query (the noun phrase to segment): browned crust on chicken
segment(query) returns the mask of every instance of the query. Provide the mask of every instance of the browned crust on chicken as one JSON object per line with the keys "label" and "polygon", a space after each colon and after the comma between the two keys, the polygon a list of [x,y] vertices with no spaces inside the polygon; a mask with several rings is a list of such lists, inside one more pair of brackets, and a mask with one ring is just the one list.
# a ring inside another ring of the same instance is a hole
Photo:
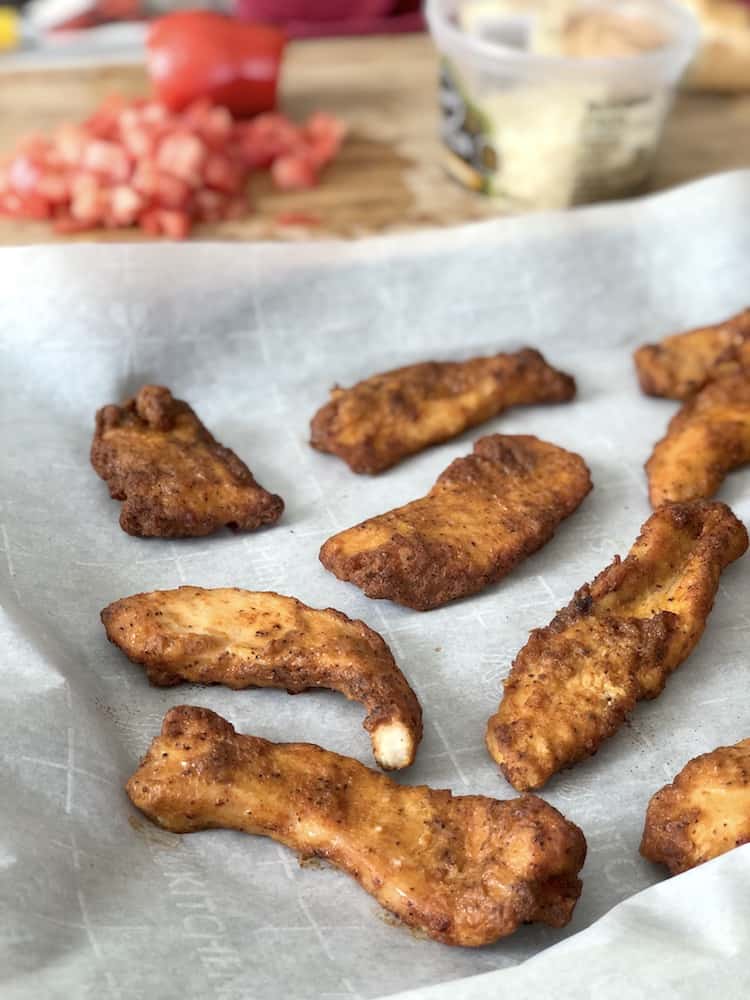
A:
{"label": "browned crust on chicken", "polygon": [[257,483],[248,468],[234,452],[218,443],[203,425],[187,403],[173,398],[169,388],[146,384],[137,395],[120,406],[108,404],[96,413],[96,427],[91,449],[91,462],[98,475],[107,482],[111,497],[123,501],[119,524],[128,534],[169,538],[207,535],[225,526],[237,531],[249,531],[277,521],[284,508],[282,498],[268,492]]}
{"label": "browned crust on chicken", "polygon": [[540,921],[559,928],[568,922],[582,887],[578,875],[585,859],[585,841],[581,831],[545,802],[531,795],[504,802],[477,795],[454,797],[447,791],[401,785],[353,760],[309,744],[277,744],[237,733],[229,723],[209,710],[182,706],[167,712],[161,731],[126,787],[133,804],[160,826],[177,833],[222,827],[270,837],[306,857],[322,857],[357,880],[379,903],[409,925],[448,945],[480,946],[512,933],[522,923]]}
{"label": "browned crust on chicken", "polygon": [[720,323],[667,337],[659,343],[643,345],[634,352],[634,360],[642,392],[650,395],[685,400],[712,379],[732,373],[738,369],[750,365],[750,308]]}
{"label": "browned crust on chicken", "polygon": [[139,594],[113,602],[100,613],[108,638],[134,662],[144,665],[151,683],[162,687],[182,683],[223,684],[235,690],[254,686],[286,689],[292,695],[316,687],[333,689],[364,705],[368,713],[363,726],[370,733],[376,760],[384,768],[401,768],[412,764],[422,733],[421,708],[382,637],[363,623],[333,609],[316,610],[293,598],[270,592],[251,592],[234,588],[206,589],[186,585],[177,589]]}
{"label": "browned crust on chicken", "polygon": [[375,375],[348,389],[333,388],[329,402],[316,413],[311,422],[311,445],[319,450],[332,453],[343,459],[354,472],[375,474],[391,467],[406,457],[434,444],[447,440],[501,413],[510,406],[538,403],[566,402],[575,396],[575,379],[549,366],[539,351],[527,348],[515,353],[476,358],[463,362],[426,362]]}
{"label": "browned crust on chicken", "polygon": [[428,495],[382,515],[367,520],[330,538],[319,551],[322,564],[340,579],[352,582],[372,598],[385,598],[418,610],[435,608],[451,600],[478,592],[508,574],[521,560],[545,545],[561,521],[574,512],[591,488],[590,474],[581,456],[530,436],[491,435],[476,442],[473,454],[455,460],[441,475]]}
{"label": "browned crust on chicken", "polygon": [[723,569],[747,550],[747,530],[724,503],[697,502],[663,507],[648,519],[625,561],[618,558],[589,585],[584,585],[546,628],[534,630],[512,665],[499,709],[489,720],[486,737],[489,752],[509,782],[518,790],[538,789],[556,772],[594,754],[603,741],[617,732],[638,700],[657,697],[671,672],[690,654],[703,633]]}
{"label": "browned crust on chicken", "polygon": [[722,747],[693,759],[683,768],[671,784],[665,786],[652,797],[648,806],[640,851],[643,856],[656,863],[664,864],[674,876],[750,841],[750,739],[745,739],[733,746]]}
{"label": "browned crust on chicken", "polygon": [[710,382],[682,406],[670,422],[665,437],[657,443],[646,465],[651,503],[655,509],[663,504],[711,497],[717,492],[727,474],[750,461],[750,369]]}

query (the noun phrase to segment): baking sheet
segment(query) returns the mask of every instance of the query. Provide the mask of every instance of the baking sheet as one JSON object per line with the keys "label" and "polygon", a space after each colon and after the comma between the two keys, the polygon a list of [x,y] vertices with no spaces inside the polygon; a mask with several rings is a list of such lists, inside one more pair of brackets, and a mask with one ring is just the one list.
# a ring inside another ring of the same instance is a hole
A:
{"label": "baking sheet", "polygon": [[[621,901],[663,878],[637,851],[647,801],[691,756],[750,733],[746,695],[748,560],[727,570],[705,638],[657,701],[638,706],[630,723],[592,759],[553,779],[542,794],[586,832],[589,848],[581,900],[568,929],[529,927],[483,950],[453,949],[420,938],[384,919],[376,903],[343,873],[299,867],[293,854],[267,840],[219,830],[181,837],[157,830],[131,808],[121,788],[172,704],[191,703],[216,709],[243,731],[278,740],[308,740],[372,763],[360,707],[335,694],[148,687],[143,672],[107,643],[97,615],[106,603],[137,591],[191,584],[277,590],[360,617],[383,634],[422,701],[427,726],[416,764],[396,780],[504,797],[513,795],[482,746],[486,719],[497,706],[503,677],[530,629],[546,623],[578,586],[629,547],[649,512],[642,464],[676,404],[640,397],[629,358],[634,344],[692,324],[718,319],[746,305],[750,273],[750,173],[736,173],[636,203],[354,244],[43,247],[0,250],[0,637],[5,652],[0,704],[4,733],[0,774],[0,993],[11,1000],[47,998],[373,998],[511,967],[591,924]],[[424,493],[453,457],[467,453],[477,435],[498,430],[536,434],[582,453],[591,467],[595,490],[544,549],[482,595],[424,614],[369,600],[322,569],[316,551],[330,533]],[[117,526],[119,508],[87,463],[94,411],[151,381],[165,383],[190,403],[217,437],[247,460],[260,482],[288,502],[282,522],[266,532],[175,542],[127,537]],[[307,447],[308,420],[335,381],[345,385],[376,371],[426,358],[458,358],[531,344],[578,378],[580,395],[574,405],[518,409],[376,478],[354,477],[342,463]],[[721,495],[745,521],[750,515],[747,471],[728,479]],[[690,902],[710,919],[714,896],[697,889]],[[587,967],[577,956],[574,969],[585,983]]]}

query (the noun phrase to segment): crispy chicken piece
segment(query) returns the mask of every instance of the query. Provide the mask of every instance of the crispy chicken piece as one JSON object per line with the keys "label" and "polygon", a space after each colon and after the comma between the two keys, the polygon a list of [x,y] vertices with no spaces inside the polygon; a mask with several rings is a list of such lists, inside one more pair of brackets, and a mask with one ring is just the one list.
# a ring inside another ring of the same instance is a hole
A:
{"label": "crispy chicken piece", "polygon": [[170,538],[207,535],[225,526],[235,530],[254,530],[262,525],[274,523],[281,515],[284,506],[281,498],[266,491],[256,482],[247,466],[231,450],[220,445],[203,425],[187,403],[173,398],[169,389],[147,384],[122,406],[108,405],[97,411],[95,432],[91,450],[91,462],[98,475],[107,482],[112,498],[124,501],[120,516],[120,526],[130,535]]}
{"label": "crispy chicken piece", "polygon": [[234,588],[206,589],[184,586],[177,589],[140,594],[114,602],[100,613],[108,636],[132,661],[144,665],[151,683],[167,687],[181,682],[223,684],[236,690],[252,686],[280,688],[294,694],[315,687],[331,688],[364,705],[368,713],[363,726],[371,735],[374,757],[386,769],[408,767],[413,761],[422,733],[421,708],[382,637],[363,623],[332,609],[316,610],[293,598],[274,593],[251,592]]}
{"label": "crispy chicken piece", "polygon": [[654,698],[662,692],[669,674],[682,663],[699,641],[714,600],[722,570],[747,550],[747,530],[724,503],[697,502],[663,507],[649,518],[624,562],[618,558],[589,585],[584,585],[546,628],[534,630],[512,665],[499,709],[489,720],[486,737],[488,750],[510,783],[518,790],[538,789],[555,773],[595,753],[603,741],[618,731],[638,700]]}
{"label": "crispy chicken piece", "polygon": [[733,373],[739,368],[750,365],[750,308],[718,324],[667,337],[658,344],[643,345],[634,352],[634,359],[641,388],[648,395],[684,400],[714,378]]}
{"label": "crispy chicken piece", "polygon": [[320,562],[340,579],[354,583],[370,598],[385,598],[418,610],[427,610],[478,591],[508,574],[521,560],[545,545],[561,521],[574,512],[592,487],[585,461],[575,454],[531,436],[490,435],[477,441],[472,455],[452,461],[426,496],[330,537],[320,550]]}
{"label": "crispy chicken piece", "polygon": [[355,878],[376,900],[406,923],[449,945],[479,946],[511,933],[522,923],[539,921],[558,928],[568,922],[581,890],[578,874],[584,862],[586,846],[582,832],[548,804],[531,795],[505,802],[478,795],[455,797],[448,791],[419,786],[403,786],[353,760],[309,744],[278,744],[236,733],[232,725],[208,709],[181,706],[167,713],[160,733],[126,787],[133,804],[157,824],[177,834],[222,827],[270,837],[306,857],[323,858]]}
{"label": "crispy chicken piece", "polygon": [[666,436],[657,443],[646,465],[651,503],[655,509],[665,503],[713,497],[729,471],[750,462],[750,369],[743,372],[721,378],[709,383],[681,407],[669,424]]}
{"label": "crispy chicken piece", "polygon": [[374,474],[386,470],[406,457],[434,444],[445,441],[515,405],[569,401],[575,396],[575,382],[573,378],[549,366],[539,351],[527,348],[515,353],[476,358],[463,362],[426,362],[375,375],[348,389],[336,387],[331,391],[331,400],[316,413],[311,422],[311,445],[319,450],[332,453],[343,459],[354,472]]}
{"label": "crispy chicken piece", "polygon": [[750,841],[750,739],[745,739],[733,746],[723,747],[690,760],[671,784],[664,787],[650,799],[640,850],[642,855],[653,862],[664,864],[674,876]]}

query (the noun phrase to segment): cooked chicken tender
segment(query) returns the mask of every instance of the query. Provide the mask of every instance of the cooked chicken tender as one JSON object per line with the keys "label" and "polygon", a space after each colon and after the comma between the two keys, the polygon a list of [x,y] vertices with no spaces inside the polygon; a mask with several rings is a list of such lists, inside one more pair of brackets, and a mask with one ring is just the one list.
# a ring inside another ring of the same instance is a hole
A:
{"label": "cooked chicken tender", "polygon": [[107,482],[112,497],[123,502],[119,523],[127,534],[170,538],[207,535],[225,526],[237,531],[249,531],[277,521],[284,508],[283,499],[268,492],[257,483],[247,466],[231,450],[220,445],[203,425],[187,403],[173,398],[169,388],[146,384],[137,395],[120,406],[108,405],[98,411],[90,461],[98,475]]}
{"label": "cooked chicken tender", "polygon": [[534,630],[512,665],[498,712],[489,719],[486,737],[489,752],[509,782],[519,791],[539,788],[558,771],[595,753],[603,741],[618,731],[638,700],[659,696],[671,672],[683,662],[699,641],[710,613],[723,569],[746,551],[749,540],[744,526],[723,503],[698,502],[665,506],[649,517],[625,561],[618,558],[589,585],[584,585],[546,628]]}
{"label": "cooked chicken tender", "polygon": [[643,345],[634,352],[634,359],[642,392],[650,395],[685,400],[711,380],[750,366],[750,308],[720,323],[667,337],[657,344]]}
{"label": "cooked chicken tender", "polygon": [[402,768],[412,764],[422,733],[421,710],[416,697],[397,665],[387,645],[376,631],[334,609],[316,610],[293,598],[270,592],[251,592],[234,588],[206,589],[186,585],[177,589],[139,594],[113,602],[100,614],[108,636],[132,661],[144,665],[152,684],[166,686],[186,682],[225,685],[236,690],[253,686],[279,688],[295,693],[316,687],[331,688],[364,705],[368,714],[363,725],[370,734],[375,758],[383,768]]}
{"label": "cooked chicken tender", "polygon": [[354,877],[378,902],[406,923],[449,945],[479,946],[511,933],[522,923],[538,921],[558,928],[568,922],[582,887],[578,875],[586,856],[583,833],[553,808],[532,795],[505,802],[477,795],[455,797],[448,791],[399,785],[356,761],[308,744],[278,744],[236,733],[231,724],[207,709],[180,706],[167,713],[160,733],[126,786],[133,804],[164,829],[179,833],[222,827],[270,837],[306,857],[322,858]]}
{"label": "cooked chicken tender", "polygon": [[665,503],[712,497],[717,492],[728,473],[750,461],[750,369],[710,382],[682,406],[669,424],[666,436],[657,443],[646,465],[651,503],[654,509]]}
{"label": "cooked chicken tender", "polygon": [[573,378],[549,366],[539,351],[527,348],[516,353],[474,358],[464,362],[424,362],[373,376],[348,389],[333,388],[329,402],[316,413],[311,422],[311,444],[318,450],[335,454],[346,462],[354,472],[375,474],[389,468],[408,456],[429,446],[449,439],[501,413],[510,406],[570,401],[576,393]]}
{"label": "cooked chicken tender", "polygon": [[745,739],[734,745],[722,747],[690,760],[673,781],[655,794],[649,802],[641,846],[641,855],[654,862],[664,864],[674,876],[750,841],[750,739]]}
{"label": "cooked chicken tender", "polygon": [[492,435],[478,440],[472,455],[452,461],[426,496],[332,536],[321,548],[320,561],[340,579],[354,583],[370,598],[385,598],[418,610],[432,609],[457,598],[473,594],[507,575],[519,562],[549,541],[560,522],[574,512],[592,487],[588,469],[580,456],[531,436]]}

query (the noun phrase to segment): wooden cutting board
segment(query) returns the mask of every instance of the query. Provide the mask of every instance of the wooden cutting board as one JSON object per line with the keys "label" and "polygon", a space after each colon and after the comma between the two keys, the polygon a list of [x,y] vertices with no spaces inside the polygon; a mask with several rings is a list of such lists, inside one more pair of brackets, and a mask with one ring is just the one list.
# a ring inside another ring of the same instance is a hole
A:
{"label": "wooden cutting board", "polygon": [[[227,240],[350,237],[473,221],[497,214],[497,208],[481,196],[467,192],[446,176],[440,164],[440,148],[437,138],[437,57],[427,36],[412,36],[311,41],[290,45],[283,70],[282,106],[296,120],[316,109],[330,110],[348,122],[351,134],[338,160],[329,168],[317,190],[295,193],[274,192],[267,176],[256,177],[251,185],[253,213],[245,219],[196,228],[196,238]],[[86,117],[106,95],[116,92],[131,96],[148,94],[148,83],[142,66],[111,66],[0,72],[0,151],[10,148],[18,137],[31,131],[47,131],[60,122]],[[682,95],[670,121],[652,186],[659,189],[717,171],[750,165],[750,96],[730,97]],[[117,241],[148,238],[135,231],[95,232],[73,237],[56,237],[48,225],[0,218],[0,244],[23,244],[75,239]],[[311,227],[282,225],[277,221],[280,214],[293,212],[316,216],[320,223]]]}

